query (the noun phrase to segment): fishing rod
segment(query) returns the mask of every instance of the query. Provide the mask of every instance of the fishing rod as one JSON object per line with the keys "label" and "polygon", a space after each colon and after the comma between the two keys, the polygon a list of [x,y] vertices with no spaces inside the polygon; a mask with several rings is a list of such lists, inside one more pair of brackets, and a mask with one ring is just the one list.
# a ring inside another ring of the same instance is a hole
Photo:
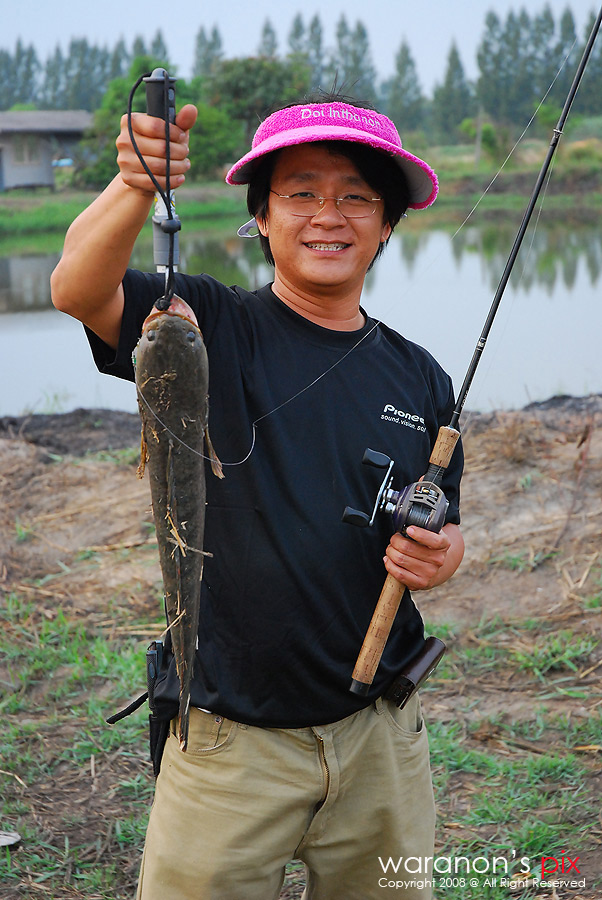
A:
{"label": "fishing rod", "polygon": [[[424,479],[397,491],[393,490],[391,472],[395,462],[384,454],[367,449],[362,461],[365,465],[386,469],[371,515],[347,506],[343,515],[343,522],[361,527],[372,526],[377,513],[383,511],[392,514],[395,530],[405,535],[409,526],[414,525],[438,533],[444,525],[448,502],[440,486],[460,436],[459,421],[466,399],[512,270],[583,75],[602,22],[602,7],[591,31],[552,137],[549,148],[534,187],[476,347],[457,398],[456,405],[449,424],[440,428]],[[388,573],[353,672],[350,692],[366,696],[374,678],[404,592],[406,587]],[[437,641],[437,653],[428,655],[424,670],[418,674],[419,681],[414,681],[414,689],[430,674],[445,651],[445,644],[437,639],[428,639]]]}

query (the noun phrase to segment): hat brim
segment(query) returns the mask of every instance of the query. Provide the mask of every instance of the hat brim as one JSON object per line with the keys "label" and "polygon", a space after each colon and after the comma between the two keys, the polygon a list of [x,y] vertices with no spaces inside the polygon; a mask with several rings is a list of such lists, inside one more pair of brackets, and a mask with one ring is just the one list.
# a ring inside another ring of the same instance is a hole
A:
{"label": "hat brim", "polygon": [[258,160],[267,154],[283,148],[305,143],[334,140],[361,143],[392,157],[399,166],[407,181],[410,194],[409,207],[415,209],[426,208],[434,202],[438,192],[438,180],[436,174],[426,162],[395,145],[370,133],[334,125],[320,127],[319,131],[313,125],[305,127],[298,127],[283,131],[264,140],[235,163],[226,175],[226,182],[233,185],[249,183]]}

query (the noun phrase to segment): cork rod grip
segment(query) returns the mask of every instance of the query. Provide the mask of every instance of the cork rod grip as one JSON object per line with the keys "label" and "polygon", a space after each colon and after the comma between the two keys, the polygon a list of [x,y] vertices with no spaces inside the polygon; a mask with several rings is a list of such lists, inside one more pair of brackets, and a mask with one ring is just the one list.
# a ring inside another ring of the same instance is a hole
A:
{"label": "cork rod grip", "polygon": [[388,638],[405,589],[404,585],[388,573],[355,666],[352,683],[350,690],[354,693],[362,695],[367,694],[372,683]]}
{"label": "cork rod grip", "polygon": [[449,465],[455,447],[460,435],[459,431],[449,426],[442,426],[439,430],[437,438],[429,460],[429,464],[446,469]]}

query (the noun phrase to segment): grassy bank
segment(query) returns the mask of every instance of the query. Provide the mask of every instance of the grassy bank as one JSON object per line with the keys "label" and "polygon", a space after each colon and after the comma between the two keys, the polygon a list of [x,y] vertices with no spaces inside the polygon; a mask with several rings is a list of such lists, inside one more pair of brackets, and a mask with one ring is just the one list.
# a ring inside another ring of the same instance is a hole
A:
{"label": "grassy bank", "polygon": [[[593,424],[600,407],[566,401],[544,410],[471,417],[471,427],[464,430],[463,528],[467,549],[463,566],[447,585],[415,596],[430,632],[445,640],[449,651],[423,691],[438,811],[436,854],[443,862],[438,871],[437,900],[554,900],[599,900],[602,889],[600,790],[602,775],[602,562],[599,537],[602,530],[602,431]],[[146,708],[111,728],[103,720],[145,689],[145,646],[162,630],[161,585],[154,531],[149,522],[148,484],[134,477],[139,450],[137,418],[95,410],[91,413],[7,423],[0,444],[4,493],[0,517],[0,704],[0,830],[20,833],[21,848],[0,853],[1,900],[125,900],[133,895],[153,786],[146,740]],[[541,889],[542,856],[549,872],[561,858],[576,860],[583,889]],[[295,900],[302,895],[303,869],[290,865],[281,900]],[[515,890],[486,878],[524,874]]]}
{"label": "grassy bank", "polygon": [[[2,828],[20,832],[23,845],[0,860],[3,899],[18,897],[27,885],[30,897],[126,900],[134,889],[153,786],[146,750],[145,708],[111,729],[103,721],[132,695],[144,690],[143,662],[145,641],[135,635],[149,632],[149,625],[120,611],[118,628],[110,617],[83,620],[13,592],[0,612],[0,654],[6,665],[4,698],[0,702],[4,725],[2,741]],[[540,896],[534,876],[541,876],[541,857],[560,858],[574,847],[583,856],[590,843],[597,798],[595,757],[602,743],[601,711],[577,720],[549,710],[550,699],[587,697],[580,675],[587,668],[593,642],[568,631],[552,646],[550,625],[543,621],[508,622],[500,619],[478,625],[471,633],[452,625],[436,627],[452,648],[424,695],[425,707],[452,683],[459,698],[471,684],[501,682],[529,692],[533,718],[509,724],[507,719],[473,711],[468,728],[461,720],[429,717],[432,764],[439,811],[437,855],[440,859],[506,859],[508,877],[525,871],[524,859],[529,859],[526,889],[511,892],[516,899]],[[451,900],[482,900],[507,895],[498,887],[487,885],[482,870],[476,881],[454,871],[440,876],[441,895]],[[299,883],[299,866],[290,866],[285,897],[300,896],[291,886]],[[96,565],[92,551],[72,563],[76,566]],[[531,655],[523,651],[528,645],[538,650]],[[51,584],[37,581],[38,592]],[[590,878],[587,888],[597,890]]]}
{"label": "grassy bank", "polygon": [[[519,161],[511,161],[498,176],[498,167],[483,161],[477,166],[466,148],[434,148],[429,158],[439,174],[441,189],[436,208],[451,214],[469,209],[482,197],[481,208],[490,211],[511,211],[523,209],[531,193],[545,153],[543,144],[538,150]],[[5,241],[29,235],[57,232],[64,233],[75,217],[92,202],[97,193],[68,190],[55,193],[48,190],[30,191],[20,190],[0,195],[0,240]],[[545,202],[548,211],[566,211],[574,207],[576,196],[580,207],[599,211],[602,201],[602,151],[596,147],[580,156],[573,150],[557,161]],[[186,224],[207,225],[226,216],[245,216],[245,188],[234,189],[222,183],[215,182],[186,185],[176,194],[178,213]]]}
{"label": "grassy bank", "polygon": [[[0,239],[10,240],[26,235],[57,232],[64,233],[71,223],[97,196],[96,192],[66,191],[57,194],[48,190],[30,191],[20,190],[0,196]],[[245,215],[244,195],[224,185],[199,185],[177,194],[178,212],[186,222],[208,222],[228,216]]]}

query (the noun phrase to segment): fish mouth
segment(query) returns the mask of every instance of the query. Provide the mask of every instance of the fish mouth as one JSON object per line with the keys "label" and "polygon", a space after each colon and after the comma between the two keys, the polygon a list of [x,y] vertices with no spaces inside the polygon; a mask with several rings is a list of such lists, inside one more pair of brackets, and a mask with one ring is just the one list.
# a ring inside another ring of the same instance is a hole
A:
{"label": "fish mouth", "polygon": [[195,314],[187,302],[178,296],[173,294],[167,309],[161,310],[154,306],[144,322],[142,328],[142,332],[146,331],[151,324],[158,318],[162,316],[175,316],[185,319],[198,329],[198,321]]}
{"label": "fish mouth", "polygon": [[305,242],[305,246],[312,250],[331,252],[336,252],[344,250],[350,246],[350,243],[340,242],[311,241],[313,242]]}

